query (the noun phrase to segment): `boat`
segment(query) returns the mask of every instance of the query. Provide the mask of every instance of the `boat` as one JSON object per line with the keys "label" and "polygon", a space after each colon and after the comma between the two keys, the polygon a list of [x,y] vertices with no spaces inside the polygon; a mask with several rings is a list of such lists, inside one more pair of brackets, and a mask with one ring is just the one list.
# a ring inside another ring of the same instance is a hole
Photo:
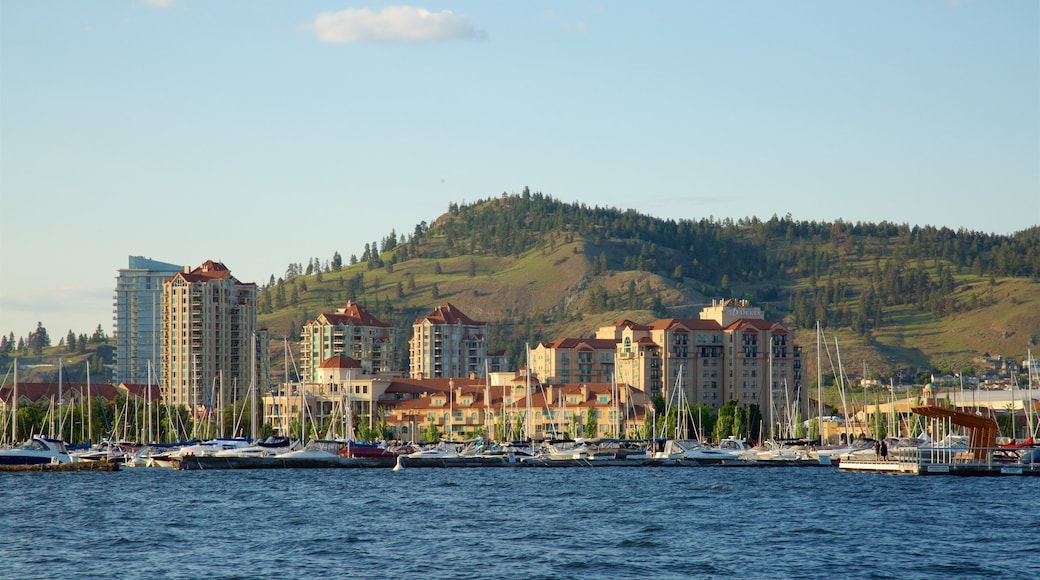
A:
{"label": "boat", "polygon": [[113,443],[110,439],[105,439],[99,443],[91,446],[85,449],[70,451],[74,461],[107,461],[125,463],[138,452],[141,447],[140,445],[125,442],[117,443]]}
{"label": "boat", "polygon": [[271,436],[263,440],[257,441],[254,445],[242,447],[232,446],[212,453],[212,455],[220,457],[262,457],[278,455],[292,450],[296,443],[284,436]]}
{"label": "boat", "polygon": [[383,446],[373,443],[364,443],[352,441],[347,441],[345,445],[340,449],[339,453],[340,457],[375,458],[396,458],[397,454]]}
{"label": "boat", "polygon": [[35,435],[21,445],[14,447],[0,449],[0,465],[32,465],[49,464],[72,463],[73,459],[66,447],[64,441],[39,435]]}
{"label": "boat", "polygon": [[702,464],[715,464],[745,460],[742,455],[746,452],[747,447],[743,440],[732,437],[722,441],[718,447],[707,446],[697,441],[685,446],[684,458]]}

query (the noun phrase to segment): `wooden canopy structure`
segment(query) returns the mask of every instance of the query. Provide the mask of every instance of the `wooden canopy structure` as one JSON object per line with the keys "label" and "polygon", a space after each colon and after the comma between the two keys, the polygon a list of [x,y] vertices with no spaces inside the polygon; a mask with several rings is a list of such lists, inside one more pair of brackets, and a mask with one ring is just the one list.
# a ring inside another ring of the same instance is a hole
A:
{"label": "wooden canopy structure", "polygon": [[996,447],[996,439],[999,432],[999,426],[994,419],[980,416],[960,411],[933,406],[915,406],[911,410],[916,414],[950,424],[967,428],[969,437],[969,452],[976,461],[984,461],[992,448]]}

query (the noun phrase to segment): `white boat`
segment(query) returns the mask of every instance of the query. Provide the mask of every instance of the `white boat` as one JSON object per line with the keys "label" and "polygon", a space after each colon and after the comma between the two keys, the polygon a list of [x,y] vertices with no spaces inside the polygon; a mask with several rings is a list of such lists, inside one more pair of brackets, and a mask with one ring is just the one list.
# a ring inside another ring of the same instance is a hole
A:
{"label": "white boat", "polygon": [[421,459],[425,458],[430,459],[457,458],[461,455],[454,444],[441,443],[434,446],[421,449],[407,455],[407,457],[412,458]]}
{"label": "white boat", "polygon": [[125,463],[138,451],[140,446],[128,443],[114,443],[107,439],[99,443],[78,451],[73,451],[70,453],[74,461],[105,461]]}
{"label": "white boat", "polygon": [[20,446],[0,449],[0,465],[27,465],[71,463],[73,460],[66,448],[65,443],[60,440],[37,435],[31,438]]}
{"label": "white boat", "polygon": [[699,463],[720,463],[726,461],[732,461],[743,460],[742,456],[743,450],[730,445],[726,448],[718,447],[712,447],[698,443],[697,444],[688,446],[685,452],[685,459],[693,460]]}
{"label": "white boat", "polygon": [[267,457],[282,454],[291,451],[297,446],[298,442],[294,442],[287,437],[281,436],[271,436],[266,439],[259,441],[254,445],[242,447],[232,447],[217,451],[211,455],[219,457]]}

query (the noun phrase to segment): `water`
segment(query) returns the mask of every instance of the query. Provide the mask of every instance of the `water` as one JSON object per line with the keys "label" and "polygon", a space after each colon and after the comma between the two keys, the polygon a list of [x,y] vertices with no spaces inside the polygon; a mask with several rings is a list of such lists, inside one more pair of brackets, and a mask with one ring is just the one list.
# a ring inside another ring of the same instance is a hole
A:
{"label": "water", "polygon": [[832,468],[526,468],[365,470],[343,469],[180,472],[142,468],[113,473],[0,473],[4,490],[0,515],[0,578],[611,578],[919,578],[1040,578],[1040,478],[974,478],[898,476],[839,472]]}

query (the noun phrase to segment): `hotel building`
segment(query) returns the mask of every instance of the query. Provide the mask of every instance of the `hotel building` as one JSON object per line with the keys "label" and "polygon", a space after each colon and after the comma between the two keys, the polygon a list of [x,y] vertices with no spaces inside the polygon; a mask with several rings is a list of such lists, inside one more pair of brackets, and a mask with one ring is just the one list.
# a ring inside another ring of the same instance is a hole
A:
{"label": "hotel building", "polygon": [[728,400],[736,400],[741,407],[757,403],[767,414],[771,399],[774,409],[783,405],[785,401],[797,402],[804,411],[808,395],[802,388],[800,347],[794,345],[789,331],[780,324],[765,320],[761,309],[750,306],[746,300],[714,300],[712,305],[701,310],[699,318],[671,318],[657,320],[646,326],[626,320],[598,330],[596,338],[615,341],[617,382],[640,388],[652,397],[659,395],[672,404],[704,404],[719,408]]}
{"label": "hotel building", "polygon": [[303,382],[315,382],[318,375],[317,371],[324,361],[338,355],[346,355],[359,362],[364,374],[391,373],[400,369],[394,368],[397,356],[396,341],[396,330],[392,324],[382,322],[369,313],[365,308],[353,302],[348,302],[333,313],[324,313],[303,325],[300,346]]}

